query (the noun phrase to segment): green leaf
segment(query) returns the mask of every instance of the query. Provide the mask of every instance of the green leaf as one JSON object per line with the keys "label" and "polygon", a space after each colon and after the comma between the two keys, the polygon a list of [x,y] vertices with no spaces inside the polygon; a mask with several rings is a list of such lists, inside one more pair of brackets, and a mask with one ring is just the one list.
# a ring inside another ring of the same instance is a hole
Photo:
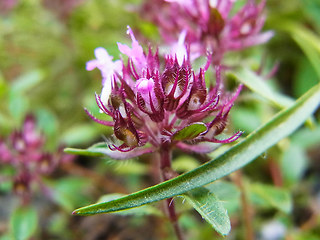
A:
{"label": "green leaf", "polygon": [[221,235],[226,235],[230,232],[231,228],[230,220],[228,216],[227,212],[222,203],[214,194],[204,187],[200,187],[188,192],[183,195],[206,221],[211,224],[214,229]]}
{"label": "green leaf", "polygon": [[12,91],[21,93],[26,91],[34,87],[35,86],[44,79],[45,75],[45,73],[43,70],[39,69],[35,69],[20,76],[16,79],[12,85]]}
{"label": "green leaf", "polygon": [[231,74],[231,76],[235,76],[239,81],[245,85],[254,92],[257,93],[269,101],[273,104],[278,107],[283,108],[291,106],[294,102],[294,100],[293,99],[289,97],[276,92],[276,91],[269,86],[266,81],[262,79],[262,78],[252,71],[248,69],[244,68],[241,69],[234,74]]}
{"label": "green leaf", "polygon": [[320,125],[319,125],[315,127],[317,128],[311,129],[307,128],[301,129],[294,134],[292,138],[292,142],[297,145],[305,149],[312,147],[316,147],[315,146],[320,143]]}
{"label": "green leaf", "polygon": [[250,184],[248,187],[251,197],[252,201],[259,205],[266,206],[270,206],[275,208],[286,213],[290,213],[292,209],[292,202],[290,194],[288,190],[280,188],[270,185],[256,183],[254,184]]}
{"label": "green leaf", "polygon": [[84,195],[85,192],[92,182],[87,180],[89,179],[77,177],[65,177],[67,178],[62,178],[57,181],[47,181],[46,184],[51,188],[52,196],[53,200],[65,210],[68,211],[72,210],[76,205],[82,203],[80,202],[87,201],[87,200]]}
{"label": "green leaf", "polygon": [[37,224],[38,220],[37,212],[33,208],[29,207],[21,207],[16,209],[11,217],[10,222],[11,231],[13,235],[13,239],[16,240],[22,240],[29,239],[35,232],[37,228]]}
{"label": "green leaf", "polygon": [[[306,41],[305,37],[306,36],[300,35],[304,33],[296,34],[296,32],[295,31],[292,35],[292,37],[304,52],[307,57],[314,68],[314,69],[316,72],[318,77],[320,77],[320,72],[319,68],[320,62],[320,56],[319,52],[315,51],[315,48],[310,45],[308,41]],[[318,44],[319,46],[320,39],[317,41],[319,41]]]}
{"label": "green leaf", "polygon": [[318,77],[320,77],[320,71],[319,67],[320,63],[320,47],[319,43],[320,41],[320,37],[315,34],[311,31],[299,23],[295,22],[283,21],[279,24],[274,25],[290,33],[292,37],[301,48],[302,49],[317,73]]}
{"label": "green leaf", "polygon": [[180,130],[173,134],[172,139],[173,140],[180,141],[187,140],[191,140],[195,138],[208,129],[204,123],[194,123]]}
{"label": "green leaf", "polygon": [[301,57],[298,67],[296,71],[297,71],[294,77],[293,88],[294,95],[298,97],[302,95],[318,83],[318,78],[319,78],[310,62],[307,58],[303,57]]}
{"label": "green leaf", "polygon": [[299,144],[295,144],[291,142],[289,149],[286,149],[281,160],[281,171],[283,175],[283,177],[286,183],[292,184],[296,184],[300,179],[305,171],[308,164],[308,158],[305,151],[304,150]]}
{"label": "green leaf", "polygon": [[297,100],[295,104],[289,108],[281,111],[274,118],[259,129],[253,132],[242,141],[215,159],[206,163],[195,169],[170,180],[126,196],[109,202],[91,205],[75,210],[72,214],[86,215],[102,213],[114,212],[140,206],[149,203],[180,195],[186,192],[214,181],[244,166],[266,151],[270,147],[296,130],[317,108],[320,102],[320,83]]}
{"label": "green leaf", "polygon": [[223,204],[226,209],[227,209],[229,214],[231,214],[235,212],[239,209],[240,205],[240,191],[236,185],[230,182],[218,180],[205,186],[208,189],[215,194],[218,198]]}
{"label": "green leaf", "polygon": [[152,147],[136,148],[128,152],[112,151],[105,142],[101,142],[103,143],[97,143],[86,149],[68,148],[64,148],[64,152],[71,154],[81,155],[88,156],[92,156],[99,157],[106,156],[110,157],[114,159],[129,159],[134,158],[138,156],[140,156],[144,154],[153,152],[154,150]]}
{"label": "green leaf", "polygon": [[243,107],[239,107],[232,109],[231,115],[233,126],[236,129],[240,129],[245,132],[251,132],[253,131],[261,125],[261,121],[258,115],[256,109],[248,109]]}
{"label": "green leaf", "polygon": [[[289,107],[295,103],[294,99],[292,98],[277,92],[268,85],[266,81],[262,79],[262,78],[252,71],[248,69],[244,68],[242,68],[242,69],[238,71],[233,75],[232,73],[231,76],[235,76],[239,81],[245,85],[254,92],[258,94],[266,99],[270,102],[277,107],[281,108],[285,108]],[[313,127],[313,123],[312,119],[307,119],[308,126]]]}
{"label": "green leaf", "polygon": [[65,148],[64,151],[65,152],[69,154],[81,155],[88,156],[98,157],[101,156],[108,155],[107,152],[110,151],[110,150],[105,142],[100,142],[102,143],[97,143],[86,149],[69,148]]}
{"label": "green leaf", "polygon": [[[153,206],[149,205],[145,205],[139,208],[133,208],[126,211],[124,211],[114,212],[117,214],[126,216],[129,215],[139,216],[144,215],[152,215],[161,216],[163,215],[161,211],[157,208]],[[125,196],[125,194],[115,193],[111,194],[106,194],[99,198],[98,203],[107,202],[121,197]]]}

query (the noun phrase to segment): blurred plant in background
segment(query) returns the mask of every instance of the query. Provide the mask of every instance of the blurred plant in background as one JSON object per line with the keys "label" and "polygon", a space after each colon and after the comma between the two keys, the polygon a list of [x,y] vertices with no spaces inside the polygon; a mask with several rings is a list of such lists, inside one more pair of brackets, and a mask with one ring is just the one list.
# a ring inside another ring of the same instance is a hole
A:
{"label": "blurred plant in background", "polygon": [[[9,137],[9,142],[5,142],[0,139],[0,159],[3,166],[8,166],[12,168],[14,172],[13,176],[9,177],[8,181],[13,181],[13,190],[21,199],[22,205],[28,205],[32,196],[32,188],[35,183],[39,185],[45,195],[49,193],[42,181],[42,177],[50,174],[59,166],[74,159],[74,157],[63,153],[61,147],[54,153],[44,152],[44,148],[45,140],[44,136],[37,132],[35,119],[32,115],[28,115],[25,119],[21,131],[14,131]],[[0,176],[4,179],[4,176]]]}
{"label": "blurred plant in background", "polygon": [[[114,120],[99,111],[92,93],[100,90],[101,78],[99,71],[87,72],[85,68],[87,61],[93,58],[93,50],[102,45],[114,62],[118,61],[119,52],[115,42],[129,43],[124,31],[129,23],[142,46],[159,46],[160,57],[170,44],[188,40],[188,34],[181,36],[181,22],[171,25],[174,29],[158,31],[151,19],[169,15],[168,21],[183,20],[196,38],[200,36],[187,18],[194,16],[197,6],[181,16],[176,14],[199,1],[148,1],[157,3],[156,15],[150,16],[151,11],[141,11],[145,5],[142,1],[109,0],[57,1],[28,0],[12,1],[2,0],[0,4],[0,124],[1,152],[8,154],[12,136],[23,128],[26,115],[32,113],[42,137],[47,140],[38,152],[51,152],[55,157],[61,143],[74,147],[86,147],[113,134],[111,128],[93,124],[82,108],[90,109],[90,114],[106,122]],[[44,196],[35,185],[29,205],[21,208],[17,196],[11,193],[12,181],[0,180],[0,239],[112,239],[175,239],[166,216],[152,204],[129,210],[85,218],[70,216],[72,209],[97,201],[107,202],[158,183],[156,176],[158,167],[153,159],[154,155],[147,154],[136,159],[124,160],[114,160],[107,156],[112,152],[103,142],[84,150],[72,150],[85,155],[58,165],[50,175],[41,175],[42,182],[49,190],[51,197]],[[319,156],[320,132],[319,111],[290,137],[284,139],[241,170],[202,188],[209,197],[201,199],[218,205],[214,212],[228,210],[232,229],[227,237],[219,237],[209,224],[204,223],[190,208],[196,208],[200,214],[205,214],[193,200],[202,195],[197,191],[182,195],[188,201],[175,197],[175,205],[180,226],[188,239],[260,239],[266,240],[285,239],[318,239],[320,235],[319,229]],[[270,34],[269,29],[273,30],[273,37],[265,44],[235,51],[225,48],[215,60],[216,46],[212,46],[212,64],[221,61],[224,66],[233,66],[222,72],[224,90],[232,91],[241,83],[245,86],[229,114],[228,132],[245,131],[239,141],[247,140],[247,136],[272,118],[276,112],[293,104],[295,100],[319,82],[320,52],[319,48],[320,30],[319,20],[320,4],[318,0],[269,1],[252,1],[236,0],[226,17],[220,35],[229,36],[232,19],[250,4],[253,15],[243,17],[243,25],[249,19],[255,36]],[[180,174],[193,170],[211,159],[219,160],[234,145],[224,146],[209,154],[190,154],[177,150],[173,152],[172,169]],[[15,170],[5,162],[9,155],[1,155],[0,176],[14,176]],[[221,27],[222,11],[210,11],[211,20]],[[207,56],[195,60],[192,66],[197,72],[200,66],[206,66]],[[208,87],[216,74],[211,67],[207,72],[204,79]],[[278,71],[270,77],[273,67],[278,61]],[[177,10],[174,16],[165,11],[172,7]],[[208,1],[213,6],[224,1]],[[208,22],[203,22],[203,33]],[[268,76],[267,82],[260,76]],[[198,183],[191,180],[189,185]]]}
{"label": "blurred plant in background", "polygon": [[152,20],[157,26],[164,40],[170,44],[174,43],[178,36],[182,31],[186,32],[186,40],[190,45],[191,56],[196,57],[210,53],[214,64],[221,64],[221,63],[226,52],[239,50],[267,42],[273,35],[272,31],[260,33],[265,21],[265,17],[262,12],[266,1],[262,1],[258,4],[253,1],[248,1],[240,9],[236,10],[235,1],[229,0],[223,1],[195,0],[180,1],[182,0],[169,0],[169,1],[155,0],[146,2],[141,11],[145,17]]}

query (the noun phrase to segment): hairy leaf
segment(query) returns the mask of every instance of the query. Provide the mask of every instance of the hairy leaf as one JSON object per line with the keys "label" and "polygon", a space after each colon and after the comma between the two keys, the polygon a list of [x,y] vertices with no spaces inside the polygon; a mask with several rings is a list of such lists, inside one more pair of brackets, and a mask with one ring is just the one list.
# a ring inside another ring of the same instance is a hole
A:
{"label": "hairy leaf", "polygon": [[103,203],[90,205],[76,210],[72,213],[82,215],[88,215],[92,214],[114,212],[140,206],[149,203],[180,195],[186,192],[214,181],[246,165],[279,141],[293,132],[316,110],[320,102],[320,84],[318,84],[296,101],[296,103],[289,108],[281,111],[271,120],[260,128],[249,135],[242,141],[215,159],[206,163],[195,169],[170,180],[126,196],[115,200]]}
{"label": "hairy leaf", "polygon": [[222,202],[211,192],[207,188],[201,187],[188,192],[183,195],[207,222],[211,224],[211,225],[218,233],[222,235],[226,235],[230,232],[231,228],[230,220],[228,216],[227,211],[224,207]]}

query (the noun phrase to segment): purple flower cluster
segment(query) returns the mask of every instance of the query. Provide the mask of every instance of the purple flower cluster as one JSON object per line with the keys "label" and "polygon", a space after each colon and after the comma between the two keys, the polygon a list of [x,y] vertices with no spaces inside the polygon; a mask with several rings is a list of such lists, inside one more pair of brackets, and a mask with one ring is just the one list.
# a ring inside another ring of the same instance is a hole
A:
{"label": "purple flower cluster", "polygon": [[32,183],[38,183],[42,188],[42,183],[41,178],[48,175],[54,171],[61,162],[71,161],[74,157],[63,153],[63,149],[61,146],[56,153],[51,153],[44,151],[45,137],[37,131],[35,119],[32,115],[28,115],[25,119],[22,130],[20,131],[15,131],[8,137],[8,141],[0,140],[0,164],[10,166],[15,169],[15,174],[12,178],[14,192],[21,197],[24,203],[28,202],[30,199],[32,191]]}
{"label": "purple flower cluster", "polygon": [[143,16],[155,23],[159,29],[162,37],[168,44],[172,44],[182,31],[186,31],[186,40],[190,45],[191,56],[205,55],[209,51],[212,55],[214,64],[220,64],[223,57],[226,52],[244,49],[251,46],[261,44],[267,42],[273,35],[272,31],[261,32],[265,19],[262,13],[266,0],[262,0],[259,4],[255,4],[255,0],[247,0],[246,4],[235,14],[231,14],[236,0],[152,0],[146,2],[142,8]]}
{"label": "purple flower cluster", "polygon": [[0,3],[0,14],[5,14],[9,12],[17,5],[18,1],[19,0],[1,0]]}
{"label": "purple flower cluster", "polygon": [[157,151],[164,145],[170,148],[174,146],[184,150],[204,153],[212,151],[212,145],[206,145],[201,142],[226,143],[234,141],[241,135],[241,131],[226,139],[218,139],[217,135],[221,134],[226,126],[228,113],[240,91],[240,86],[234,94],[225,92],[221,83],[220,67],[215,67],[216,85],[211,84],[207,87],[205,81],[205,74],[211,64],[209,59],[205,66],[195,73],[193,69],[188,46],[184,44],[183,35],[166,56],[160,57],[158,51],[153,52],[150,47],[146,53],[136,39],[128,26],[128,32],[132,40],[132,47],[118,43],[119,51],[128,57],[127,63],[123,60],[112,61],[112,57],[102,48],[97,48],[95,54],[97,59],[89,61],[87,65],[87,71],[97,68],[101,71],[103,79],[103,89],[101,95],[96,95],[97,104],[102,112],[112,117],[113,121],[105,121],[97,119],[87,111],[91,118],[97,122],[108,126],[112,126],[114,130],[114,135],[120,143],[110,143],[109,148],[114,151],[127,152],[131,151],[133,156],[142,147],[149,152]]}

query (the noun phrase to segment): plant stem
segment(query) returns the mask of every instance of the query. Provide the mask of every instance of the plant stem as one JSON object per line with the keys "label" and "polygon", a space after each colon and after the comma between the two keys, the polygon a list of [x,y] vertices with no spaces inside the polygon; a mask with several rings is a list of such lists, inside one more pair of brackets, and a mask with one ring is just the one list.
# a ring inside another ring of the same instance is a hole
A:
{"label": "plant stem", "polygon": [[[175,175],[171,167],[172,150],[171,149],[169,145],[163,144],[159,151],[160,155],[160,175],[161,181],[165,181],[171,179]],[[178,223],[178,219],[175,210],[175,206],[173,198],[170,198],[166,200],[166,208],[167,214],[173,226],[177,239],[182,240],[184,239],[181,229]]]}
{"label": "plant stem", "polygon": [[243,219],[245,228],[245,236],[244,236],[246,240],[255,240],[254,233],[252,222],[253,213],[252,208],[248,200],[248,198],[244,183],[243,184],[242,174],[241,170],[239,170],[235,172],[235,181],[239,188],[241,192],[241,202],[243,215]]}
{"label": "plant stem", "polygon": [[271,158],[268,159],[268,163],[270,171],[270,172],[273,182],[275,186],[281,187],[283,186],[283,182],[282,173],[279,164],[275,159]]}

